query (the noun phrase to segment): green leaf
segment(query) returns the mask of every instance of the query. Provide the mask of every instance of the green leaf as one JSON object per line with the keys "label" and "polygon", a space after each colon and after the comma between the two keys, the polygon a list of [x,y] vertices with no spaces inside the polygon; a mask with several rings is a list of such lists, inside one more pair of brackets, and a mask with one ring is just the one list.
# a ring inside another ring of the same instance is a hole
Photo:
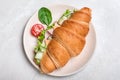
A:
{"label": "green leaf", "polygon": [[34,51],[36,54],[39,50],[39,47],[37,45],[34,49]]}
{"label": "green leaf", "polygon": [[35,59],[35,62],[38,66],[40,64],[40,60],[39,59]]}
{"label": "green leaf", "polygon": [[41,23],[45,24],[45,25],[49,26],[52,21],[52,15],[49,9],[48,9],[44,7],[42,7],[38,12],[38,17]]}
{"label": "green leaf", "polygon": [[45,35],[46,30],[42,30],[41,34],[40,35],[39,37],[38,35],[38,39],[42,44],[43,39],[44,41]]}
{"label": "green leaf", "polygon": [[34,52],[37,53],[40,51],[40,47],[42,43],[38,40],[37,42],[37,46],[34,48]]}
{"label": "green leaf", "polygon": [[43,53],[46,49],[46,44],[44,42],[40,42],[38,39],[37,45],[34,49],[34,50],[37,55],[38,52],[42,52]]}
{"label": "green leaf", "polygon": [[67,9],[62,15],[59,19],[58,22],[59,26],[60,25],[64,22],[63,21],[70,18],[71,14],[75,12],[75,9],[71,11],[72,10]]}
{"label": "green leaf", "polygon": [[47,29],[45,30],[49,30],[52,29],[55,24],[51,24],[53,25],[47,26]]}
{"label": "green leaf", "polygon": [[63,16],[68,17],[71,13],[71,12],[68,8],[63,15]]}

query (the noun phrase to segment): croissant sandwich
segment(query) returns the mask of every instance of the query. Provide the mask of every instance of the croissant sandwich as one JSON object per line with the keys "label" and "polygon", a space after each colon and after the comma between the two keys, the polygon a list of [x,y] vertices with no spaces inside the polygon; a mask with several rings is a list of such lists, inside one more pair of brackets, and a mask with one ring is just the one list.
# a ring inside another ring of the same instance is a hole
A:
{"label": "croissant sandwich", "polygon": [[52,39],[50,41],[47,46],[47,48],[40,62],[40,70],[44,73],[49,73],[55,70],[64,66],[65,66],[65,65],[71,58],[76,56],[80,54],[84,47],[86,42],[85,38],[87,35],[89,31],[89,25],[91,18],[91,10],[89,8],[85,7],[81,9],[76,11],[73,13],[72,14],[69,19],[65,20],[59,27],[55,28],[52,35]]}

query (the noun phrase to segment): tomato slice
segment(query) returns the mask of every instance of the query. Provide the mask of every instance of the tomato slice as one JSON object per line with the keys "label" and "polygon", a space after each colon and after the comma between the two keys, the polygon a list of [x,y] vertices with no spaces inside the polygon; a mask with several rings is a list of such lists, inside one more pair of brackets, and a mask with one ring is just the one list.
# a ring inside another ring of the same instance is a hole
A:
{"label": "tomato slice", "polygon": [[34,24],[31,29],[31,34],[36,37],[38,37],[43,29],[44,29],[44,26],[40,24]]}

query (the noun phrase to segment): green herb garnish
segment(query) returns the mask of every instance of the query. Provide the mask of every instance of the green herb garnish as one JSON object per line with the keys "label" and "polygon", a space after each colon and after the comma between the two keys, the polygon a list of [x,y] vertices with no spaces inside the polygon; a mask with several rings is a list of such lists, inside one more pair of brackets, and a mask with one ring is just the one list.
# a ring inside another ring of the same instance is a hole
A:
{"label": "green herb garnish", "polygon": [[60,25],[64,22],[62,21],[69,19],[71,15],[75,10],[75,9],[72,11],[68,9],[62,14],[62,15],[58,21],[59,26]]}
{"label": "green herb garnish", "polygon": [[52,15],[49,9],[48,9],[44,7],[43,7],[38,11],[38,15],[39,21],[43,24],[47,26],[47,28],[43,30],[42,30],[41,34],[38,36],[38,40],[37,45],[34,50],[35,54],[34,59],[35,59],[35,63],[38,64],[40,64],[40,61],[42,57],[42,55],[46,49],[46,45],[45,42],[43,42],[45,38],[45,34],[47,31],[48,30],[53,28],[54,24],[50,25],[52,21]]}
{"label": "green herb garnish", "polygon": [[52,21],[52,15],[49,9],[48,9],[44,7],[42,7],[39,11],[38,13],[38,17],[41,23],[45,24],[45,25],[49,26]]}
{"label": "green herb garnish", "polygon": [[44,7],[42,7],[38,12],[38,17],[41,23],[45,24],[47,27],[47,28],[42,31],[40,36],[38,36],[38,40],[42,43],[45,37],[45,33],[48,32],[46,31],[53,28],[54,24],[50,25],[52,21],[52,15],[50,10]]}
{"label": "green herb garnish", "polygon": [[[34,57],[35,61],[36,64],[40,64],[40,59],[41,61],[42,56],[45,51],[47,47],[45,43],[46,42],[43,42],[45,38],[45,35],[48,30],[52,29],[55,24],[56,23],[51,24],[52,20],[52,15],[50,10],[44,7],[40,8],[40,10],[38,12],[38,18],[41,23],[47,26],[47,28],[43,30],[39,36],[38,35],[38,40],[37,45],[34,50],[36,54],[35,55]],[[64,20],[68,19],[75,10],[71,11],[68,9],[67,9],[60,18],[57,22],[60,26]],[[51,37],[50,38],[51,40]]]}
{"label": "green herb garnish", "polygon": [[46,45],[43,41],[42,44],[38,39],[37,45],[34,50],[36,54],[37,53],[40,52],[44,52],[45,48],[46,50]]}
{"label": "green herb garnish", "polygon": [[35,57],[34,55],[35,63],[39,65],[40,63],[40,61],[42,57],[43,56],[41,52],[37,52],[39,53],[36,53]]}
{"label": "green herb garnish", "polygon": [[38,35],[38,40],[42,43],[45,37],[46,30],[42,30],[41,34],[40,35],[39,37]]}

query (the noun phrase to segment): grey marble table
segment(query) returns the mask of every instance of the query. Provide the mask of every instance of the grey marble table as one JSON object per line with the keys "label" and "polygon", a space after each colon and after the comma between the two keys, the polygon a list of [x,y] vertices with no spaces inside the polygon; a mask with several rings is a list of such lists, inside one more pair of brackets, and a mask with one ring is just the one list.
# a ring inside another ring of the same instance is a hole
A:
{"label": "grey marble table", "polygon": [[[120,1],[118,0],[67,0],[0,0],[0,80],[120,80]],[[32,66],[25,55],[25,54],[22,43],[22,39],[23,31],[28,20],[33,13],[42,6],[46,5],[47,4],[63,4],[70,5],[75,7],[80,8],[83,6],[87,6],[93,9],[93,16],[92,21],[94,25],[96,31],[97,43],[96,48],[94,54],[88,64],[86,68],[82,71],[74,75],[66,77],[54,77],[41,74]]]}

